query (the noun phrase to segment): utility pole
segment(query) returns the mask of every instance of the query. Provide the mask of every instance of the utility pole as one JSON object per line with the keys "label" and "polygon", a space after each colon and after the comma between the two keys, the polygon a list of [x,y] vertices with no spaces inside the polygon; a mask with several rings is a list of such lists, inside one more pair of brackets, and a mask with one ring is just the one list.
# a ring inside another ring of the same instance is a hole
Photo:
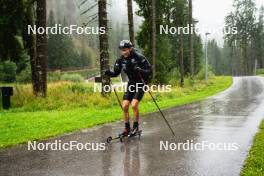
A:
{"label": "utility pole", "polygon": [[258,61],[259,60],[255,59],[254,70],[254,75],[257,75],[257,73]]}
{"label": "utility pole", "polygon": [[99,35],[100,54],[100,69],[101,75],[102,81],[101,79],[102,85],[102,94],[104,95],[108,93],[104,90],[105,86],[111,85],[110,84],[110,78],[103,73],[107,70],[109,70],[109,61],[108,42],[108,29],[107,10],[107,4],[106,0],[98,0],[98,10],[99,24],[99,28],[103,28],[105,29],[105,33]]}
{"label": "utility pole", "polygon": [[132,0],[127,0],[127,6],[128,16],[128,20],[129,32],[130,40],[135,47],[135,42],[134,31],[134,27],[133,12],[133,7]]}
{"label": "utility pole", "polygon": [[206,35],[205,48],[205,56],[206,54],[205,63],[205,79],[207,82],[208,78],[208,35],[209,35],[211,34],[207,32],[205,35]]}
{"label": "utility pole", "polygon": [[155,78],[156,72],[156,64],[157,50],[156,52],[157,46],[157,42],[156,27],[156,0],[152,0],[152,57],[153,73],[153,78]]}
{"label": "utility pole", "polygon": [[189,46],[190,44],[189,48],[190,62],[190,68],[191,78],[193,77],[194,73],[194,60],[193,45],[193,25],[192,27],[193,21],[192,13],[193,9],[192,4],[192,0],[189,0]]}

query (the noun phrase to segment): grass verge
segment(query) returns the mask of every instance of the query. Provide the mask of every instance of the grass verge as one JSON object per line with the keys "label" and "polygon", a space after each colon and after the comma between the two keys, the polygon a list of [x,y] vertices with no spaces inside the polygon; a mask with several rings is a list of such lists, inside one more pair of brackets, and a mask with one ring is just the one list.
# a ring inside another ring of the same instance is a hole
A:
{"label": "grass verge", "polygon": [[264,121],[263,121],[260,126],[260,130],[256,135],[254,139],[253,145],[250,151],[247,159],[241,172],[241,176],[263,176],[264,174],[264,134]]}
{"label": "grass verge", "polygon": [[[57,91],[57,89],[62,90],[56,84],[54,89],[49,89],[50,96],[46,99],[38,99],[36,100],[31,96],[24,98],[20,96],[15,96],[14,101],[18,107],[7,111],[2,111],[0,114],[0,148],[3,148],[26,142],[30,140],[39,140],[69,132],[76,131],[82,129],[87,128],[106,123],[116,121],[121,119],[121,112],[114,95],[104,98],[96,94],[92,94],[86,95],[85,91],[75,93],[66,91],[67,96]],[[198,101],[222,91],[229,87],[232,83],[232,77],[212,77],[207,83],[203,81],[196,81],[195,83],[187,84],[184,88],[174,87],[170,93],[155,93],[154,96],[156,97],[161,108],[167,108],[186,104]],[[156,107],[147,93],[140,106],[141,114],[144,114],[156,111]],[[63,85],[63,90],[67,89]]]}

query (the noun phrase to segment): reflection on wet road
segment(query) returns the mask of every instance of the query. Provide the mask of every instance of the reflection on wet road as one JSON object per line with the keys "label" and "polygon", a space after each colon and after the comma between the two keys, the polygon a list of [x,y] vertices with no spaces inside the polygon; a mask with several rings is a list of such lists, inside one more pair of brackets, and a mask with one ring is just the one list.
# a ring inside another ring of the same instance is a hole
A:
{"label": "reflection on wet road", "polygon": [[[264,116],[264,79],[259,77],[245,77],[241,78],[234,78],[234,83],[232,87],[219,95],[210,98],[202,102],[163,111],[170,121],[177,137],[172,137],[170,132],[161,118],[158,113],[149,114],[150,117],[143,119],[143,134],[142,139],[134,138],[123,143],[113,143],[107,146],[105,151],[28,151],[25,145],[6,150],[0,151],[0,175],[6,176],[13,175],[72,175],[76,176],[80,175],[103,176],[137,176],[141,175],[148,176],[200,175],[229,176],[234,175],[238,176],[251,144],[253,137],[257,130],[258,125]],[[198,143],[204,141],[215,144],[222,143],[237,143],[238,150],[221,151],[201,150],[179,150],[160,151],[160,141],[167,141],[170,143],[184,143],[189,140]],[[102,139],[121,130],[122,123],[115,123],[64,136],[58,138],[64,142],[67,142],[72,140],[84,143],[87,142],[98,142]]]}

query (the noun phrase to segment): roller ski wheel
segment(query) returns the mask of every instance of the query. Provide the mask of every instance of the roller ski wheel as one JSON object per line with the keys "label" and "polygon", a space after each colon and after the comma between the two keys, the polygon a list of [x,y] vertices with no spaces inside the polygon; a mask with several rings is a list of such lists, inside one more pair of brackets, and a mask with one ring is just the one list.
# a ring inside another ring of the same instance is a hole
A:
{"label": "roller ski wheel", "polygon": [[106,143],[111,143],[111,142],[113,138],[111,137],[112,136],[108,137],[106,141],[108,142]]}

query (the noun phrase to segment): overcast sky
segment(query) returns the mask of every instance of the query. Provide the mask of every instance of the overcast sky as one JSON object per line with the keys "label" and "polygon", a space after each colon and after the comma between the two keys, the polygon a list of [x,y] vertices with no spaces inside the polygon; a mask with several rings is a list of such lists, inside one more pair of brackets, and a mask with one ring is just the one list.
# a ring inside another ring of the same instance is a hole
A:
{"label": "overcast sky", "polygon": [[[232,0],[193,0],[193,12],[194,18],[198,20],[200,22],[196,25],[200,28],[204,26],[210,29],[218,28],[222,28],[224,25],[224,19],[227,14],[232,10]],[[217,42],[221,45],[223,42],[223,35],[219,34],[215,34],[210,36],[210,38],[216,38]],[[258,9],[261,5],[264,5],[264,0],[256,0],[256,2]],[[204,38],[204,33],[203,36]]]}
{"label": "overcast sky", "polygon": [[[193,14],[194,18],[198,20],[200,22],[196,25],[200,28],[205,27],[209,29],[219,29],[220,27],[220,31],[224,26],[224,20],[226,15],[232,11],[232,8],[233,0],[193,0]],[[127,20],[126,1],[124,0],[109,0],[109,1],[112,5],[110,8],[111,12],[108,14],[111,14],[112,18],[110,17],[111,20],[120,22],[125,24],[128,22],[123,22],[123,20]],[[219,34],[210,35],[211,40],[213,38],[217,39],[218,44],[222,45],[223,43],[223,34]],[[262,5],[264,5],[264,0],[255,0],[256,3],[258,8]],[[135,25],[140,25],[141,21],[140,18],[139,18],[135,16]],[[135,2],[134,3],[134,12],[138,8]],[[204,40],[204,32],[202,36]]]}

